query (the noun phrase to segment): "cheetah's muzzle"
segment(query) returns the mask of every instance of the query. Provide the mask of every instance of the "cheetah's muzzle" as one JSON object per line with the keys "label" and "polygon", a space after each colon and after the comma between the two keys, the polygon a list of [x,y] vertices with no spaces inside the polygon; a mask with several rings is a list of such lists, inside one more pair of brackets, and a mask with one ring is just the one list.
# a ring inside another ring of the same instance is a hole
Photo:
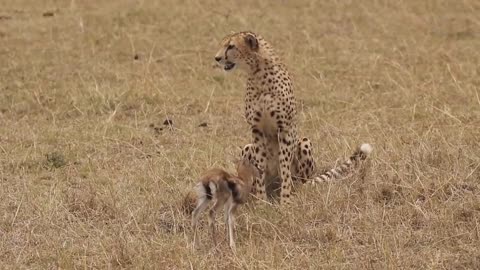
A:
{"label": "cheetah's muzzle", "polygon": [[236,64],[231,62],[226,62],[224,66],[224,70],[228,71],[233,69],[234,68]]}

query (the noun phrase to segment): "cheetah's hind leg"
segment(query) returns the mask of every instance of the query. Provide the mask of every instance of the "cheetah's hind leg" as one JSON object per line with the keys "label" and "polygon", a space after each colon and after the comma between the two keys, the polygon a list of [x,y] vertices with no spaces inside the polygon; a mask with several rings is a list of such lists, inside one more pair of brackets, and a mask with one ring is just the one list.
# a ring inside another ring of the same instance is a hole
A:
{"label": "cheetah's hind leg", "polygon": [[302,183],[306,183],[308,179],[312,177],[315,170],[315,162],[313,157],[312,146],[311,142],[308,138],[304,137],[297,141],[295,156],[293,160],[292,173],[293,178],[297,183],[299,179]]}

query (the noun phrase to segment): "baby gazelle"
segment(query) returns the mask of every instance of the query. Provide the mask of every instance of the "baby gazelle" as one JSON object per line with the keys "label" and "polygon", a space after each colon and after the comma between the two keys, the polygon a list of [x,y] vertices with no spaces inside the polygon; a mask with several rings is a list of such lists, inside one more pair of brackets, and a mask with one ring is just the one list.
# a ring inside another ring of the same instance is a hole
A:
{"label": "baby gazelle", "polygon": [[241,160],[236,163],[237,176],[229,173],[221,169],[210,169],[200,178],[198,184],[194,187],[197,194],[197,205],[192,214],[192,225],[194,232],[194,246],[197,246],[196,228],[200,213],[204,211],[209,205],[211,201],[213,203],[210,209],[208,219],[214,244],[216,247],[215,214],[218,209],[223,206],[225,213],[225,223],[227,227],[227,231],[229,236],[229,244],[232,249],[235,249],[234,232],[234,214],[238,205],[246,202],[250,193],[254,179],[261,176],[257,168],[247,160]]}

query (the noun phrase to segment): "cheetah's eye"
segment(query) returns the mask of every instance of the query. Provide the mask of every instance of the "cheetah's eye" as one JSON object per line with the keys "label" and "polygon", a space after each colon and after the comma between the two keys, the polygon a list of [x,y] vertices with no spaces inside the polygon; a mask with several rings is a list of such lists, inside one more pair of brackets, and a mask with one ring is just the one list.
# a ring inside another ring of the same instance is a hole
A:
{"label": "cheetah's eye", "polygon": [[232,44],[231,44],[227,46],[227,50],[229,50],[234,48],[236,47]]}

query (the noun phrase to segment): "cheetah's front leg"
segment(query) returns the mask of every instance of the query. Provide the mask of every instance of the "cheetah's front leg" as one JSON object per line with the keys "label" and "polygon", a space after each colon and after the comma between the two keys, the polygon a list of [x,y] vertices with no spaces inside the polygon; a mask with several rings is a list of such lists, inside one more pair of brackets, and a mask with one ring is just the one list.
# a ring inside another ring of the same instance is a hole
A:
{"label": "cheetah's front leg", "polygon": [[[247,160],[252,164],[259,168],[259,166],[255,158],[255,152],[256,152],[254,144],[246,144],[243,148],[241,154],[241,156],[243,160]],[[259,180],[255,179],[254,178],[254,182],[252,186],[252,191],[251,189],[252,194],[256,194],[256,182]]]}
{"label": "cheetah's front leg", "polygon": [[289,131],[283,131],[278,133],[279,153],[280,175],[282,182],[281,186],[280,199],[280,204],[288,204],[290,201],[290,197],[292,185],[292,181],[291,168],[294,151],[294,139],[293,132]]}
{"label": "cheetah's front leg", "polygon": [[254,192],[256,197],[262,200],[267,200],[266,187],[265,188],[266,169],[267,161],[266,159],[267,155],[266,150],[267,152],[265,138],[263,133],[258,127],[254,126],[252,129],[252,133],[254,141],[253,145],[252,152],[254,163],[260,171],[260,178],[254,180],[254,186],[255,187]]}

